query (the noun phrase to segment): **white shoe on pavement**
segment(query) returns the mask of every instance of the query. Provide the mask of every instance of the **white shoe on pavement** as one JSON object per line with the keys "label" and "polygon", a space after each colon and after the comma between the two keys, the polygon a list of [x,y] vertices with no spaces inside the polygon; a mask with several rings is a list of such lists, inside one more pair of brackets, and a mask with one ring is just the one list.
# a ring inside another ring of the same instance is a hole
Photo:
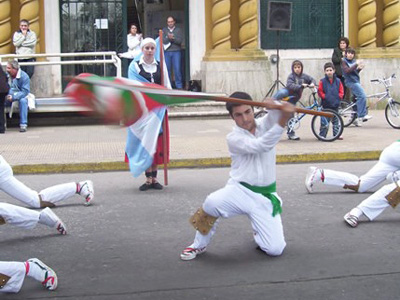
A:
{"label": "white shoe on pavement", "polygon": [[85,205],[87,206],[91,205],[91,201],[92,201],[94,197],[94,193],[93,182],[90,180],[86,180],[88,181],[80,182],[78,183],[79,187],[78,186],[79,192],[78,192],[85,200]]}
{"label": "white shoe on pavement", "polygon": [[184,249],[180,255],[180,258],[185,261],[194,259],[197,255],[204,253],[206,251],[206,247],[196,249],[188,247]]}
{"label": "white shoe on pavement", "polygon": [[65,225],[59,217],[48,207],[47,207],[41,211],[39,217],[39,223],[43,224],[56,229],[60,234],[65,235],[67,234],[67,229]]}
{"label": "white shoe on pavement", "polygon": [[359,218],[356,216],[349,213],[351,212],[347,213],[344,217],[345,222],[350,226],[354,228],[357,227]]}
{"label": "white shoe on pavement", "polygon": [[305,186],[306,188],[309,193],[313,193],[313,185],[318,182],[321,181],[320,171],[317,167],[311,166],[313,167],[309,167],[306,177],[305,182]]}
{"label": "white shoe on pavement", "polygon": [[55,290],[57,287],[58,283],[58,279],[56,273],[49,267],[40,260],[36,258],[32,258],[27,260],[29,261],[27,262],[36,264],[37,266],[45,272],[44,276],[44,280],[41,284],[48,290]]}
{"label": "white shoe on pavement", "polygon": [[365,115],[362,119],[363,122],[365,122],[372,118],[373,117],[369,115]]}

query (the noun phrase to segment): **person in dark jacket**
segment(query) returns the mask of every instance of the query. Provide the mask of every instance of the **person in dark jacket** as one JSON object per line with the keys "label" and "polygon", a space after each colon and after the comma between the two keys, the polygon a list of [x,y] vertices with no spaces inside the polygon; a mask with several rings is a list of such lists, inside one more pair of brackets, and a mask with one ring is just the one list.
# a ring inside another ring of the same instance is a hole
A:
{"label": "person in dark jacket", "polygon": [[176,19],[172,16],[167,16],[167,27],[163,28],[163,41],[165,53],[165,61],[169,74],[170,82],[172,82],[172,73],[174,74],[175,84],[176,89],[182,89],[184,85],[182,73],[181,58],[181,54],[183,39],[183,34],[181,29],[176,26]]}
{"label": "person in dark jacket", "polygon": [[364,90],[360,82],[360,76],[359,74],[364,67],[363,61],[355,60],[355,50],[350,47],[346,49],[345,56],[342,60],[341,68],[345,79],[345,85],[352,90],[352,94],[357,98],[357,114],[358,116],[354,123],[358,127],[362,126],[362,123],[367,121],[373,117],[367,114],[366,103],[366,95]]}
{"label": "person in dark jacket", "polygon": [[5,116],[4,112],[5,102],[5,97],[8,95],[9,89],[8,81],[7,76],[2,67],[0,67],[0,134],[6,133],[5,132]]}
{"label": "person in dark jacket", "polygon": [[[316,86],[316,82],[314,78],[304,73],[303,72],[303,63],[299,60],[294,60],[291,67],[292,73],[288,77],[286,87],[278,91],[273,97],[275,99],[282,99],[289,96],[291,97],[288,101],[294,105],[298,102],[302,95],[304,88],[308,87],[312,87]],[[300,140],[299,136],[296,136],[294,131],[288,128],[287,133],[289,140]]]}
{"label": "person in dark jacket", "polygon": [[341,37],[338,42],[338,47],[334,49],[332,56],[332,63],[334,64],[336,76],[340,79],[343,85],[344,89],[344,93],[346,96],[346,87],[344,82],[344,78],[342,74],[341,63],[342,59],[345,55],[345,51],[349,46],[349,39],[346,37]]}
{"label": "person in dark jacket", "polygon": [[[340,80],[336,77],[334,65],[330,61],[324,65],[325,77],[320,80],[318,90],[318,94],[322,101],[321,102],[323,108],[333,110],[337,112],[340,105],[340,100],[343,99],[344,94],[344,90],[343,85]],[[328,130],[330,121],[332,121],[334,135],[336,135],[338,126],[338,120],[335,118],[331,119],[322,117],[321,122],[320,135],[326,137],[327,131]],[[342,140],[342,137],[337,138]]]}

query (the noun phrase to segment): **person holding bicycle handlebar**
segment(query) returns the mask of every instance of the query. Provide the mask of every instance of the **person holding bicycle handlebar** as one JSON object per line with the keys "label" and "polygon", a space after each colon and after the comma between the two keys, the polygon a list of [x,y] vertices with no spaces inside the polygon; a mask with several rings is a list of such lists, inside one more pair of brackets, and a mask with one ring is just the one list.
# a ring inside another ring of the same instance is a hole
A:
{"label": "person holding bicycle handlebar", "polygon": [[[291,70],[292,68],[292,73],[288,76],[287,81],[286,88],[281,89],[272,97],[278,100],[286,97],[291,96],[288,101],[294,105],[298,102],[302,95],[304,88],[308,87],[312,87],[316,86],[316,82],[314,78],[304,73],[303,72],[303,65],[300,60],[296,60],[292,62]],[[300,137],[296,136],[294,131],[288,128],[287,133],[289,140],[300,140]]]}
{"label": "person holding bicycle handlebar", "polygon": [[345,79],[345,85],[352,90],[352,94],[357,98],[357,111],[358,119],[353,123],[358,127],[362,126],[362,123],[367,121],[373,117],[367,114],[366,105],[366,95],[360,83],[360,78],[359,74],[364,67],[363,61],[355,61],[355,50],[350,47],[346,49],[345,56],[342,60],[342,64],[341,64],[343,75]]}

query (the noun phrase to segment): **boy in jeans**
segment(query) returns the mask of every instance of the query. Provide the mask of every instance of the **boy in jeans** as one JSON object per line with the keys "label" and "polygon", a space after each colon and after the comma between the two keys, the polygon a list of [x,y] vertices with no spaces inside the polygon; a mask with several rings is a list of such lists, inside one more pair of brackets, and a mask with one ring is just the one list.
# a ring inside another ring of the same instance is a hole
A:
{"label": "boy in jeans", "polygon": [[357,100],[357,113],[358,119],[355,120],[354,124],[359,127],[362,126],[362,122],[365,122],[373,117],[367,114],[366,105],[366,95],[360,83],[360,79],[359,72],[364,68],[364,64],[360,61],[355,61],[355,50],[350,47],[346,49],[345,56],[342,60],[341,66],[343,75],[345,79],[345,83],[346,87],[350,88],[353,94]]}
{"label": "boy in jeans", "polygon": [[[310,76],[304,73],[303,72],[303,63],[299,60],[295,60],[292,64],[292,73],[288,76],[287,81],[286,87],[278,91],[273,97],[275,99],[282,99],[286,97],[290,96],[289,102],[294,105],[298,102],[302,95],[303,89],[307,87],[313,87],[316,85],[316,81]],[[296,136],[294,131],[288,128],[287,133],[289,140],[300,140],[299,136]]]}
{"label": "boy in jeans", "polygon": [[[337,112],[340,104],[340,100],[343,99],[344,93],[344,88],[339,78],[336,77],[335,70],[333,63],[329,62],[324,65],[325,77],[320,80],[318,88],[318,94],[321,99],[322,109],[329,109],[333,110]],[[326,137],[327,132],[329,127],[330,118],[326,118],[322,117],[321,122],[320,135]],[[332,118],[333,130],[335,136],[337,132],[338,122],[336,118]],[[342,140],[342,137],[337,138]]]}

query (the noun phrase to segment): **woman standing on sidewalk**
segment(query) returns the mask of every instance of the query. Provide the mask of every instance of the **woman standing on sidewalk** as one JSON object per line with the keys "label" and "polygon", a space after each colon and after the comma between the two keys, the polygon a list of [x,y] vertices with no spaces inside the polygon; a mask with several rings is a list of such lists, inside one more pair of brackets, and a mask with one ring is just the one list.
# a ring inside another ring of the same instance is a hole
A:
{"label": "woman standing on sidewalk", "polygon": [[[145,38],[141,45],[143,56],[137,61],[132,61],[129,67],[128,74],[128,78],[144,82],[155,83],[161,85],[162,81],[164,82],[164,86],[171,89],[171,85],[169,80],[167,68],[163,68],[163,75],[161,72],[162,69],[159,61],[156,60],[155,55],[158,48],[155,40],[151,38]],[[155,189],[160,190],[164,187],[157,181],[157,165],[164,163],[164,155],[167,156],[166,160],[168,163],[169,157],[169,152],[168,119],[167,112],[165,109],[165,114],[159,119],[163,120],[165,117],[166,128],[166,132],[163,132],[162,125],[159,133],[155,152],[151,160],[151,164],[145,171],[146,180],[144,184],[139,187],[139,191],[146,191],[150,189]],[[140,151],[144,151],[138,146],[138,142],[133,132],[134,132],[138,125],[134,124],[128,128],[128,134],[126,150],[126,160],[129,162],[131,170],[141,164],[145,164],[148,162],[142,157],[138,157]],[[154,114],[149,114],[145,120],[141,120],[141,123],[153,124],[153,128],[157,125],[161,125],[158,121],[158,116]],[[163,136],[165,133],[167,136],[166,140],[167,142],[167,153],[164,153]]]}
{"label": "woman standing on sidewalk", "polygon": [[344,89],[344,94],[346,97],[346,88],[342,71],[341,66],[342,59],[345,55],[345,51],[349,46],[349,39],[346,37],[341,37],[338,42],[338,47],[334,49],[332,56],[332,63],[334,64],[336,76],[340,79],[343,85]]}

